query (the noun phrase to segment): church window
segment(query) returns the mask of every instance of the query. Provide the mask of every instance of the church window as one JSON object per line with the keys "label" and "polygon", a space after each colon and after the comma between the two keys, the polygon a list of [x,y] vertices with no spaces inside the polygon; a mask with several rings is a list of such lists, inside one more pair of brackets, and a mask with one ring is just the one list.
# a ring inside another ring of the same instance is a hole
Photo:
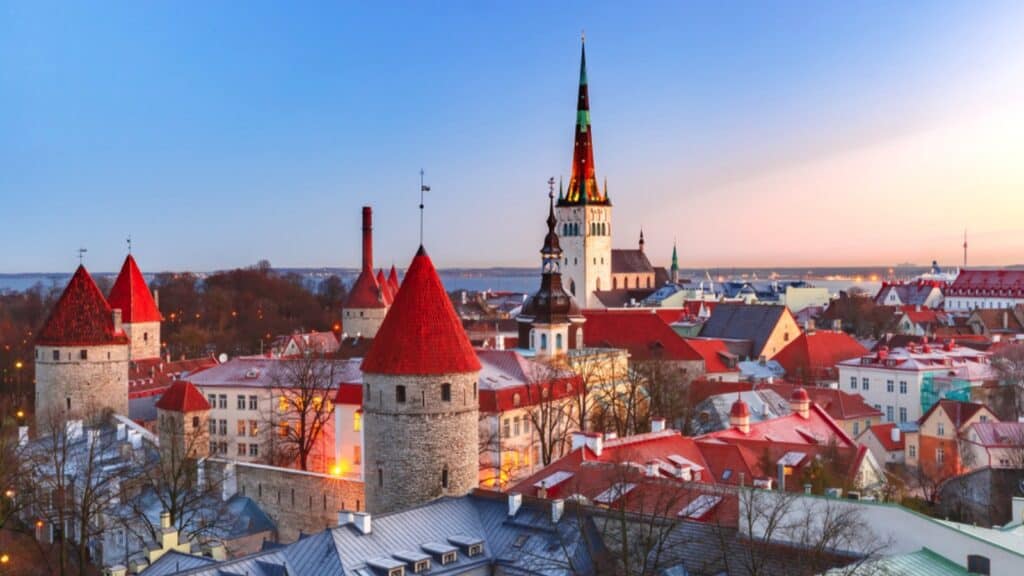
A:
{"label": "church window", "polygon": [[406,403],[406,387],[403,385],[397,385],[396,388],[396,402],[401,403]]}
{"label": "church window", "polygon": [[451,383],[443,383],[441,387],[441,397],[442,401],[447,402],[451,401]]}
{"label": "church window", "polygon": [[555,349],[558,350],[562,350],[563,346],[563,343],[562,334],[556,334],[555,339],[556,337],[556,344]]}
{"label": "church window", "polygon": [[80,352],[79,357],[80,355],[80,360],[87,360],[88,358],[88,351],[85,349],[81,349]]}
{"label": "church window", "polygon": [[547,348],[547,335],[545,334],[541,334],[540,339],[541,344],[540,347],[541,350],[546,350]]}
{"label": "church window", "polygon": [[447,489],[449,486],[449,471],[447,465],[445,465],[442,470],[441,483],[442,481],[442,488]]}

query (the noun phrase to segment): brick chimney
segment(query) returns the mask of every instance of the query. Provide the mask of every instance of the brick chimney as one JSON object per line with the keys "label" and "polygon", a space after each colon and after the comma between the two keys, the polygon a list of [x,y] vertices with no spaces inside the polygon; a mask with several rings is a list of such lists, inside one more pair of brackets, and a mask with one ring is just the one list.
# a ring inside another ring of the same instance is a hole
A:
{"label": "brick chimney", "polygon": [[365,270],[372,270],[373,266],[372,233],[372,207],[365,205],[362,209],[362,268]]}

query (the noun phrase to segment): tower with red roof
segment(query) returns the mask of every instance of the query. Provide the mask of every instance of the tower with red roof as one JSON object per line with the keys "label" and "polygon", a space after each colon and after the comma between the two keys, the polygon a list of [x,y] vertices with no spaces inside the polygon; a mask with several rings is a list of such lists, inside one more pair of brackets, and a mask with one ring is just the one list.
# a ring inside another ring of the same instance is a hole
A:
{"label": "tower with red roof", "polygon": [[157,423],[161,454],[161,463],[172,473],[177,473],[184,459],[196,459],[209,457],[209,436],[208,425],[211,406],[206,398],[198,388],[188,381],[175,381],[163,394],[156,404],[158,417]]}
{"label": "tower with red roof", "polygon": [[598,308],[603,307],[595,295],[596,291],[612,289],[611,206],[606,183],[603,192],[599,187],[595,171],[585,52],[585,45],[581,49],[580,77],[579,81],[572,170],[567,190],[560,190],[556,214],[559,234],[565,251],[564,274],[567,281],[567,291],[586,308]]}
{"label": "tower with red roof", "polygon": [[557,222],[554,212],[554,197],[553,188],[549,194],[549,212],[547,220],[548,231],[541,251],[542,259],[542,280],[540,289],[527,301],[517,319],[520,347],[529,349],[539,358],[552,358],[562,356],[571,348],[583,347],[583,324],[585,320],[572,297],[565,291],[562,284],[561,265],[564,257],[556,227]]}
{"label": "tower with red roof", "polygon": [[365,205],[362,209],[362,264],[360,273],[352,287],[343,306],[343,331],[348,337],[374,338],[384,319],[390,304],[385,288],[379,284],[373,270],[372,229],[372,208]]}
{"label": "tower with red roof", "polygon": [[478,379],[481,366],[427,252],[421,246],[405,275],[402,285],[363,362],[363,419],[366,508],[374,514],[405,509],[445,495],[464,495],[476,487],[479,481],[478,426]]}
{"label": "tower with red roof", "polygon": [[155,298],[151,293],[141,272],[133,256],[128,254],[108,297],[108,303],[112,309],[121,311],[123,329],[130,342],[130,357],[131,361],[159,358],[161,354],[160,334],[162,318]]}
{"label": "tower with red roof", "polygon": [[128,382],[129,340],[122,327],[121,311],[112,309],[84,266],[79,265],[37,336],[35,344],[35,375],[36,381],[35,404],[37,428],[42,432],[49,426],[63,420],[96,419],[109,409],[125,416],[128,412]]}

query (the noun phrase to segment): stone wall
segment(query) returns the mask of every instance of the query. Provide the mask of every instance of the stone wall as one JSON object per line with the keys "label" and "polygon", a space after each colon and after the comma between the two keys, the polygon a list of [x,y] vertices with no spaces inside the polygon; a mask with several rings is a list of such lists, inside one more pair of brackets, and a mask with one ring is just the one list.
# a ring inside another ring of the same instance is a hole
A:
{"label": "stone wall", "polygon": [[146,322],[144,323],[127,323],[123,324],[123,328],[130,341],[130,349],[131,359],[134,361],[145,359],[160,358],[160,332],[161,326],[160,322]]}
{"label": "stone wall", "polygon": [[[108,345],[102,346],[65,347],[37,346],[35,367],[36,385],[35,405],[37,429],[43,431],[50,415],[64,419],[79,419],[88,420],[109,409],[119,414],[128,415],[128,345]],[[83,350],[87,359],[81,359]],[[53,356],[56,351],[58,357],[56,361]]]}
{"label": "stone wall", "polygon": [[227,498],[236,493],[248,497],[257,503],[276,523],[280,542],[287,543],[297,540],[301,533],[314,533],[337,525],[338,512],[343,510],[356,511],[365,511],[364,487],[361,482],[335,477],[329,475],[263,465],[211,459],[209,472],[214,480],[220,482]]}
{"label": "stone wall", "polygon": [[382,323],[387,312],[387,308],[382,307],[376,308],[359,309],[351,308],[343,310],[343,327],[344,333],[351,337],[374,338]]}
{"label": "stone wall", "polygon": [[[462,496],[478,486],[479,472],[477,372],[436,376],[390,376],[364,374],[363,420],[365,449],[364,464],[368,510],[375,514],[405,509],[445,495]],[[451,388],[451,401],[442,400],[442,386],[447,383]],[[398,386],[405,386],[405,402],[399,402],[397,396]]]}

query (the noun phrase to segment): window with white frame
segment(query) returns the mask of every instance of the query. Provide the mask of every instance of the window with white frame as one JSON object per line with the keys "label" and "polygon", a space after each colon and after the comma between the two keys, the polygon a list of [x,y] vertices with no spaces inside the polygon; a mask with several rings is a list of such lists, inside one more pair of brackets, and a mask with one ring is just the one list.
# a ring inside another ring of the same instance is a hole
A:
{"label": "window with white frame", "polygon": [[899,383],[899,388],[900,394],[904,394],[904,395],[908,393],[908,389],[907,382],[902,380]]}

